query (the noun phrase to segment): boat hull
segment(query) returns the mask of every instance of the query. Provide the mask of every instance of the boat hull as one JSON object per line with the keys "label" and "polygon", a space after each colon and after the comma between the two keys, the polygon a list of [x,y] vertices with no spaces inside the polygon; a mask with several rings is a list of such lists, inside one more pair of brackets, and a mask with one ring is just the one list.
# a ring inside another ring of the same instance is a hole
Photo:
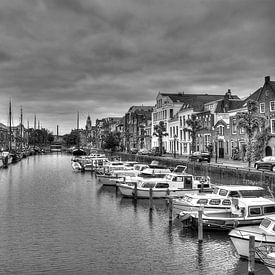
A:
{"label": "boat hull", "polygon": [[[237,252],[241,258],[248,258],[249,256],[249,238],[251,235],[255,236],[255,247],[258,247],[262,245],[275,245],[275,236],[273,235],[264,234],[264,232],[258,231],[254,231],[250,229],[252,227],[247,227],[247,229],[243,228],[237,228],[232,230],[229,234],[229,236]],[[260,260],[260,259],[256,252],[255,257],[255,259]]]}
{"label": "boat hull", "polygon": [[[152,198],[166,198],[170,196],[182,196],[188,192],[197,192],[193,189],[184,189],[178,190],[180,189],[156,188],[152,188]],[[135,197],[135,190],[134,186],[130,186],[122,184],[118,184],[118,187],[121,193],[124,197]],[[138,198],[144,198],[148,199],[150,196],[150,189],[148,188],[139,188],[138,186],[136,194],[137,199]]]}

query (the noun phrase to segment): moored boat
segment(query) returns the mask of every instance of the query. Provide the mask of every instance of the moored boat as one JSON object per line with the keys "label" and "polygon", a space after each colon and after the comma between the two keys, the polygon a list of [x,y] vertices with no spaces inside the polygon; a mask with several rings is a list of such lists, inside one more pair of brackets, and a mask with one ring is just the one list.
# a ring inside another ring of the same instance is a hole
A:
{"label": "moored boat", "polygon": [[187,194],[181,198],[177,198],[173,199],[173,213],[178,214],[182,211],[198,211],[200,207],[203,207],[204,211],[217,211],[221,210],[222,213],[226,209],[230,209],[232,204],[232,198],[238,198],[245,197],[247,198],[262,197],[269,194],[264,188],[258,186],[246,185],[215,185],[211,193],[204,193],[206,192],[192,194],[192,193]]}
{"label": "moored boat", "polygon": [[[203,225],[204,229],[225,230],[229,230],[235,228],[239,226],[252,225],[259,225],[266,215],[271,215],[275,214],[275,204],[273,200],[266,198],[258,197],[260,198],[240,198],[232,200],[232,204],[230,209],[226,209],[223,211],[203,211],[202,215]],[[179,215],[179,219],[182,221],[189,220],[193,225],[197,226],[199,213],[198,211],[182,211]]]}
{"label": "moored boat", "polygon": [[[136,186],[132,183],[122,182],[117,184],[118,187],[122,195],[126,197],[149,198],[150,194],[150,189],[152,189],[152,198],[166,198],[170,196],[183,196],[189,192],[199,192],[203,184],[198,180],[195,179],[193,175],[185,173],[179,173],[169,172],[164,178],[160,178],[142,179],[137,181]],[[205,183],[204,185],[205,189],[211,189],[210,183]]]}
{"label": "moored boat", "polygon": [[[263,220],[261,221],[260,225],[256,225],[240,227],[230,230],[229,236],[233,245],[234,245],[235,249],[241,258],[249,258],[249,242],[250,236],[255,236],[255,248],[263,246],[275,246],[275,214],[265,216]],[[256,252],[255,259],[260,260],[259,254]]]}
{"label": "moored boat", "polygon": [[275,275],[275,244],[271,245],[261,245],[255,248],[256,255],[258,256],[260,260],[269,270],[273,275]]}

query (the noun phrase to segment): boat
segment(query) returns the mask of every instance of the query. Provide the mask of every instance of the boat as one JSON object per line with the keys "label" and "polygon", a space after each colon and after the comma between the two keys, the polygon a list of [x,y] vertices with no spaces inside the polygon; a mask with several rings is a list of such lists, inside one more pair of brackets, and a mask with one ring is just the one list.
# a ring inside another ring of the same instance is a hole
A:
{"label": "boat", "polygon": [[[241,258],[249,258],[249,242],[250,236],[255,236],[255,249],[259,248],[265,246],[270,246],[275,247],[275,214],[271,214],[264,217],[264,218],[259,225],[246,226],[240,227],[233,229],[229,232],[229,236],[234,247],[237,252]],[[255,253],[255,259],[260,261],[259,253]]]}
{"label": "boat", "polygon": [[138,171],[131,169],[132,170],[126,169],[122,170],[114,170],[110,173],[102,174],[103,175],[98,174],[97,176],[97,180],[99,184],[100,183],[105,186],[115,186],[117,185],[117,181],[122,180],[127,177],[136,177],[138,172]]}
{"label": "boat", "polygon": [[12,156],[9,151],[4,151],[0,153],[0,158],[2,162],[2,167],[4,168],[8,168],[8,165],[12,163]]}
{"label": "boat", "polygon": [[269,270],[273,275],[275,275],[275,244],[273,245],[261,245],[255,248],[256,255],[258,256],[260,260]]}
{"label": "boat", "polygon": [[136,175],[135,176],[131,176],[127,175],[124,177],[116,179],[116,185],[118,185],[121,183],[129,185],[133,185],[139,181],[146,180],[152,180],[161,179],[165,177],[167,175],[171,173],[171,170],[168,168],[150,168],[149,165],[145,164],[137,164],[133,166],[136,173]]}
{"label": "boat", "polygon": [[230,209],[232,204],[232,198],[245,197],[249,198],[258,197],[262,197],[267,195],[267,191],[262,187],[251,185],[215,185],[211,193],[203,192],[199,193],[189,193],[182,197],[173,199],[173,213],[177,215],[178,214],[183,211],[197,211],[203,206],[204,211],[217,211],[221,210],[222,213],[226,209]]}
{"label": "boat", "polygon": [[[229,230],[235,228],[239,226],[254,225],[259,225],[266,215],[275,214],[275,204],[274,200],[268,198],[259,197],[255,198],[236,198],[232,199],[231,209],[227,209],[215,211],[207,211],[203,210],[202,216],[203,226],[205,229],[218,230]],[[179,215],[180,221],[184,221],[188,220],[190,224],[191,224],[197,227],[198,221],[199,211],[182,211]]]}
{"label": "boat", "polygon": [[80,148],[77,148],[73,150],[72,153],[73,156],[83,156],[87,154],[84,149]]}
{"label": "boat", "polygon": [[[189,192],[199,192],[203,184],[198,180],[196,180],[194,176],[186,173],[182,173],[170,172],[162,178],[156,178],[142,179],[137,181],[136,184],[126,182],[116,183],[122,195],[126,197],[149,198],[150,194],[150,189],[152,189],[152,198],[167,198],[173,196],[183,196]],[[211,183],[204,183],[205,189],[211,189]]]}
{"label": "boat", "polygon": [[73,171],[78,172],[84,172],[84,168],[81,164],[80,162],[76,161],[72,161],[71,164]]}

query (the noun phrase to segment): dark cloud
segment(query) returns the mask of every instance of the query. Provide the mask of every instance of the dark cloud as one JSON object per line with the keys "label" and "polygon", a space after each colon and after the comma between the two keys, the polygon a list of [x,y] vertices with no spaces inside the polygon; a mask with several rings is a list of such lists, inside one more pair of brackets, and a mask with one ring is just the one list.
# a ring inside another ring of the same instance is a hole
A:
{"label": "dark cloud", "polygon": [[76,0],[1,0],[0,6],[0,121],[6,122],[6,107],[10,96],[17,107],[23,105],[26,119],[36,113],[44,125],[54,129],[57,121],[60,121],[60,131],[68,131],[74,127],[75,113],[79,111],[86,115],[90,114],[94,120],[106,116],[121,116],[133,105],[153,105],[158,91],[176,92],[180,91],[201,93],[202,92],[223,94],[229,87],[240,96],[248,95],[262,85],[264,76],[269,75],[274,78],[275,48],[275,39],[273,33],[275,5],[274,0],[203,0],[139,0]]}

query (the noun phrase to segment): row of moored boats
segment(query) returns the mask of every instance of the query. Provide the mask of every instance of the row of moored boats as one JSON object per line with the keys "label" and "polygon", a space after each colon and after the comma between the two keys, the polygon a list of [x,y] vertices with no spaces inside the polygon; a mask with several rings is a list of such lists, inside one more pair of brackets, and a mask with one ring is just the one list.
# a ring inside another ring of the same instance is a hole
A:
{"label": "row of moored boats", "polygon": [[104,155],[95,153],[88,156],[74,157],[71,162],[73,171],[79,172],[90,171],[95,173],[98,183],[107,186],[116,186],[119,190],[122,196],[139,199],[158,198],[171,199],[173,203],[173,212],[176,218],[186,225],[197,226],[199,218],[199,212],[202,212],[203,228],[209,230],[228,230],[230,238],[235,248],[241,257],[249,258],[249,244],[250,236],[254,236],[255,240],[256,260],[261,260],[266,264],[273,274],[275,274],[275,203],[273,195],[271,191],[260,186],[248,185],[214,185],[208,176],[194,175],[187,173],[186,166],[179,165],[173,169],[165,167],[154,161],[150,164],[139,163],[131,161],[111,160]]}

